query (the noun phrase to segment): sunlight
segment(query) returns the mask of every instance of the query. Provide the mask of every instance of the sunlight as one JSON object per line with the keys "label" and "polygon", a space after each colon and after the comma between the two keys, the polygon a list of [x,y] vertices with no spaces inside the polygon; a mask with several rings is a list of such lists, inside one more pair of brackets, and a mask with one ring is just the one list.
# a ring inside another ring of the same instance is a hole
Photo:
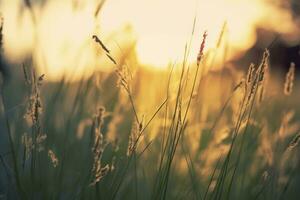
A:
{"label": "sunlight", "polygon": [[[197,20],[193,39],[191,60],[195,60],[203,31],[207,30],[209,34],[207,45],[210,48],[214,48],[218,40],[223,25],[226,20],[229,34],[227,39],[232,49],[231,56],[248,49],[255,43],[256,39],[255,29],[260,26],[274,30],[280,33],[295,32],[299,32],[293,23],[291,13],[287,10],[280,9],[264,0],[213,0],[207,1],[203,0],[173,1],[175,0],[157,1],[159,0],[150,1],[128,0],[130,1],[114,0],[105,5],[102,15],[102,20],[103,28],[107,30],[113,30],[125,23],[132,24],[139,37],[137,46],[138,54],[141,62],[153,65],[159,67],[164,67],[171,61],[182,58],[185,44],[190,39],[195,15]],[[279,22],[284,22],[280,28],[276,25]],[[113,17],[117,11],[119,17]],[[272,20],[268,20],[271,16]]]}
{"label": "sunlight", "polygon": [[[1,3],[1,10],[5,20],[4,37],[5,53],[10,61],[19,61],[32,54],[33,59],[41,71],[47,73],[50,79],[59,79],[63,73],[72,73],[75,77],[88,76],[95,70],[106,68],[107,64],[98,55],[95,51],[95,47],[91,39],[92,34],[97,34],[102,38],[112,51],[113,55],[118,57],[120,50],[116,43],[122,47],[137,41],[135,50],[137,54],[138,61],[142,64],[165,69],[170,61],[182,60],[185,44],[190,40],[194,20],[196,16],[195,32],[192,38],[190,61],[195,61],[203,31],[207,30],[209,35],[206,49],[214,49],[219,39],[223,24],[227,24],[222,40],[224,44],[228,45],[227,59],[231,59],[250,48],[256,42],[256,27],[262,27],[275,31],[283,35],[288,34],[290,38],[297,39],[299,30],[293,21],[292,15],[288,9],[280,8],[266,0],[189,0],[185,1],[173,0],[160,1],[156,0],[141,1],[137,0],[112,0],[105,3],[97,19],[94,15],[97,1],[81,1],[80,7],[75,8],[71,1],[51,0],[47,1],[43,7],[35,6],[33,8],[37,21],[35,33],[29,10],[22,5],[20,1],[12,0]],[[122,37],[122,30],[128,25],[133,28]],[[120,32],[118,38],[111,38],[110,35]]]}
{"label": "sunlight", "polygon": [[42,52],[38,57],[38,63],[43,63],[43,58],[46,65],[52,68],[50,72],[54,74],[59,73],[63,68],[67,74],[75,70],[80,74],[86,73],[89,69],[85,69],[85,66],[93,66],[93,49],[88,47],[90,43],[89,41],[94,30],[93,15],[92,16],[93,10],[92,5],[88,5],[81,10],[77,12],[69,5],[61,1],[50,1],[42,13],[38,28],[39,39],[37,48],[35,53]]}

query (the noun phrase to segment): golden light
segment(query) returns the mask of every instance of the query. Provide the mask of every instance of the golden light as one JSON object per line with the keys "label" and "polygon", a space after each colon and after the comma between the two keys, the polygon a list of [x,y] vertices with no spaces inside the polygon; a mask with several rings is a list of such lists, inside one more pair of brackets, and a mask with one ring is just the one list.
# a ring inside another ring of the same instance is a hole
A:
{"label": "golden light", "polygon": [[[59,79],[63,73],[71,73],[76,77],[90,74],[96,69],[104,69],[108,65],[104,58],[100,58],[96,53],[94,44],[91,39],[92,34],[98,34],[106,43],[117,58],[120,53],[118,44],[125,49],[137,40],[136,51],[139,62],[156,67],[167,67],[168,62],[182,59],[185,45],[190,39],[194,20],[196,17],[195,32],[192,39],[190,61],[195,61],[203,31],[207,30],[209,34],[206,49],[214,49],[225,21],[227,25],[224,40],[229,46],[229,59],[250,48],[256,42],[256,27],[263,27],[278,32],[283,35],[287,34],[295,39],[299,36],[299,28],[294,22],[289,8],[280,8],[266,0],[187,0],[183,1],[175,0],[147,0],[143,1],[137,0],[112,0],[105,3],[98,18],[93,17],[97,5],[97,1],[82,0],[79,8],[74,8],[72,1],[48,0],[43,7],[36,6],[32,7],[38,23],[34,26],[28,9],[24,8],[22,1],[12,0],[1,2],[1,8],[5,21],[4,35],[5,39],[5,52],[9,60],[16,61],[32,54],[34,61],[42,72],[47,74],[49,79]],[[129,25],[133,29],[124,29],[128,31],[123,33],[124,27]],[[23,6],[23,13],[19,10]],[[116,37],[111,37],[112,32]]]}
{"label": "golden light", "polygon": [[92,35],[94,28],[93,9],[91,5],[86,5],[82,10],[78,11],[75,10],[69,5],[63,1],[49,1],[49,2],[41,14],[41,18],[38,24],[38,48],[35,49],[39,65],[45,66],[51,69],[47,74],[51,73],[51,76],[61,72],[63,69],[67,73],[72,73],[75,69],[79,74],[83,74],[91,69],[85,69],[85,66],[89,66],[93,65],[93,50],[90,46],[91,35]]}

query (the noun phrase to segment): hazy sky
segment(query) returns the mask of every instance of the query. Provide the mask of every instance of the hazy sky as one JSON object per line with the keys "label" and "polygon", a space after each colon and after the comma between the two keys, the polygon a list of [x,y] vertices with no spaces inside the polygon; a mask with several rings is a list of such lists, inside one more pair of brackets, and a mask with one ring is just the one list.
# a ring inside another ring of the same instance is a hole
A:
{"label": "hazy sky", "polygon": [[[120,32],[116,37],[109,41],[107,45],[114,49],[115,41],[122,46],[125,41],[137,41],[137,52],[140,62],[160,67],[165,66],[168,62],[181,59],[183,54],[185,44],[190,38],[194,17],[197,21],[192,46],[192,54],[191,59],[195,60],[204,29],[208,31],[208,47],[214,47],[218,39],[222,26],[226,20],[228,27],[228,40],[232,55],[250,48],[256,40],[255,28],[263,27],[280,33],[292,42],[299,41],[296,37],[299,33],[299,27],[294,22],[289,9],[280,9],[273,1],[265,0],[165,0],[107,0],[98,18],[94,20],[94,13],[98,1],[84,0],[77,0],[79,6],[76,10],[70,0],[48,0],[43,7],[34,6],[34,12],[37,20],[36,33],[34,30],[28,9],[20,9],[22,5],[19,0],[2,0],[0,9],[5,19],[5,44],[6,54],[13,60],[32,53],[36,60],[46,62],[51,66],[52,73],[59,73],[71,67],[74,59],[81,55],[81,69],[83,70],[92,65],[93,49],[87,44],[91,39],[91,35],[95,33],[104,38],[108,38],[111,33]],[[122,34],[121,30],[128,24],[132,27],[129,32]],[[79,53],[79,49],[84,49],[83,53]]]}

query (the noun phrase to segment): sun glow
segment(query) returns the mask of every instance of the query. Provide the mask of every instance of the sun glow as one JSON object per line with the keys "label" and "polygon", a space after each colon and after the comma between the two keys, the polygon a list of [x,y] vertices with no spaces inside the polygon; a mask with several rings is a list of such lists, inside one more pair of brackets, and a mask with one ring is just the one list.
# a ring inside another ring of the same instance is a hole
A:
{"label": "sun glow", "polygon": [[[109,64],[106,59],[99,56],[99,51],[91,39],[92,34],[98,34],[106,43],[116,57],[120,57],[121,53],[129,49],[137,53],[137,57],[140,63],[158,67],[167,67],[169,62],[182,59],[185,44],[190,40],[194,19],[196,19],[194,36],[192,37],[190,61],[195,60],[203,31],[207,30],[209,35],[207,43],[207,49],[215,48],[224,23],[226,23],[224,41],[229,47],[229,59],[250,48],[256,42],[256,27],[263,27],[282,34],[295,35],[294,40],[299,34],[299,29],[293,20],[291,12],[286,8],[280,8],[266,0],[188,0],[184,1],[174,0],[161,1],[157,0],[112,0],[105,3],[98,17],[93,16],[98,5],[96,1],[81,0],[79,6],[74,6],[74,1],[49,0],[42,6],[33,4],[33,9],[36,21],[34,26],[29,9],[18,1],[1,1],[1,11],[5,20],[4,37],[5,53],[10,61],[21,61],[30,54],[41,71],[46,72],[51,79],[59,79],[63,73],[71,73],[76,77],[90,74],[95,70],[106,68]],[[130,48],[136,43],[136,48]]]}

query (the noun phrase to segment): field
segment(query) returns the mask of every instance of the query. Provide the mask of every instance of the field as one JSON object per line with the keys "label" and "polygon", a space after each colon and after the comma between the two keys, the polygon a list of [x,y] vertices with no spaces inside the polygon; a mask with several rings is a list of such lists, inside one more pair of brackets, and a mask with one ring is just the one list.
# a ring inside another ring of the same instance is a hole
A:
{"label": "field", "polygon": [[[84,76],[70,81],[70,74],[64,75],[58,80],[49,80],[46,73],[42,73],[31,58],[10,68],[10,77],[2,72],[0,110],[0,199],[109,199],[197,199],[201,200],[240,199],[297,200],[300,196],[300,161],[299,152],[300,132],[299,82],[296,75],[298,66],[291,62],[286,73],[279,73],[269,64],[273,52],[267,47],[261,52],[258,63],[247,62],[246,66],[224,67],[217,70],[211,70],[218,52],[207,50],[206,41],[210,30],[201,34],[199,49],[193,49],[189,40],[183,48],[182,59],[172,62],[165,69],[154,69],[150,67],[140,67],[134,52],[126,52],[120,57],[115,57],[102,39],[95,34],[90,36],[89,41],[110,66],[109,70],[96,70],[88,76]],[[197,53],[197,59],[190,61],[192,52]],[[196,37],[192,29],[191,38]]]}

